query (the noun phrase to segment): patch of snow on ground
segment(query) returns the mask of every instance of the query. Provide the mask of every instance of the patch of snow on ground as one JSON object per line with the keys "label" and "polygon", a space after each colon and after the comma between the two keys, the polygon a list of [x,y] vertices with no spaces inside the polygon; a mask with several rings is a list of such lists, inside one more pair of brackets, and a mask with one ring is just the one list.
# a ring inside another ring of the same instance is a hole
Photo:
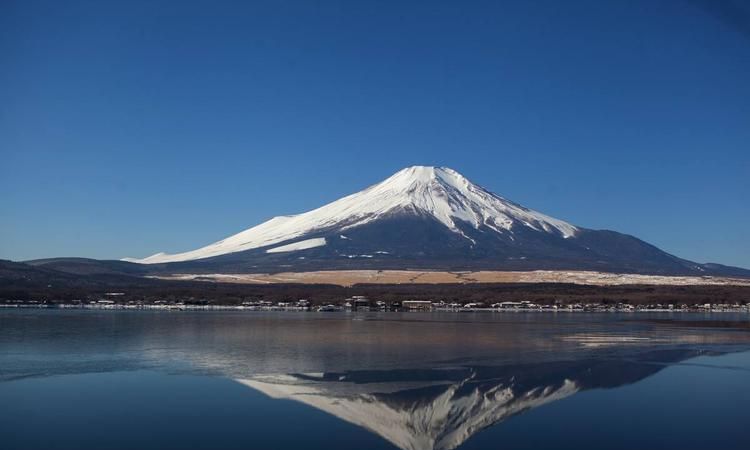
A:
{"label": "patch of snow on ground", "polygon": [[322,246],[326,245],[326,238],[314,238],[312,239],[304,240],[281,246],[266,250],[266,253],[277,253],[295,251],[313,248]]}

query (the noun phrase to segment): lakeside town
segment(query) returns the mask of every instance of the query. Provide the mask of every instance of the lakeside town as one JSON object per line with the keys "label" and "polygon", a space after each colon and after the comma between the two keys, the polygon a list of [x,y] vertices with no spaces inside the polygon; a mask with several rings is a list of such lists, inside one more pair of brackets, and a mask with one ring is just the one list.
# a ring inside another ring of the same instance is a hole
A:
{"label": "lakeside town", "polygon": [[219,310],[226,311],[304,311],[327,312],[352,311],[423,311],[476,312],[736,312],[750,313],[750,301],[730,303],[703,303],[693,304],[655,303],[636,305],[624,302],[612,303],[572,303],[556,302],[539,304],[529,301],[504,301],[492,303],[476,302],[448,302],[440,300],[414,300],[392,301],[373,300],[366,296],[356,295],[349,297],[338,303],[315,304],[307,299],[292,301],[249,300],[236,305],[224,304],[215,304],[202,300],[177,301],[171,300],[159,300],[152,302],[146,302],[134,300],[118,301],[125,294],[118,292],[105,293],[105,298],[94,300],[76,300],[65,302],[58,302],[43,300],[6,300],[0,303],[0,308],[90,309],[103,310],[148,310],[193,311]]}

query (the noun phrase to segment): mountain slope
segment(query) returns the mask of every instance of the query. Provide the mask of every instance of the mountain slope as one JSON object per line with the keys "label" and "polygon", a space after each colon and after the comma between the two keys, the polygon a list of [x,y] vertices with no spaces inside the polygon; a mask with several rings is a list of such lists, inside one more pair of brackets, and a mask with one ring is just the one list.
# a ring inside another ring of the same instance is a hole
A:
{"label": "mountain slope", "polygon": [[[495,195],[474,184],[452,169],[417,166],[401,170],[381,183],[312,211],[294,216],[280,216],[223,240],[196,250],[172,255],[160,253],[141,259],[125,259],[144,264],[193,260],[273,245],[310,233],[336,229],[343,232],[377,220],[401,213],[408,215],[424,215],[432,217],[451,231],[462,235],[462,226],[469,223],[474,229],[485,227],[499,233],[510,232],[514,227],[522,226],[566,237],[572,237],[578,230],[575,226],[528,209]],[[463,235],[470,242],[470,237]]]}
{"label": "mountain slope", "polygon": [[235,235],[196,250],[175,254],[158,253],[143,259],[126,258],[127,261],[150,265],[151,272],[272,272],[296,270],[349,269],[394,269],[411,268],[457,270],[471,269],[510,270],[556,269],[680,275],[684,274],[750,276],[750,271],[713,264],[700,264],[678,258],[634,237],[611,231],[588,230],[529,209],[494,194],[474,184],[452,169],[421,166],[405,168],[380,183],[319,208],[299,215],[277,217]]}

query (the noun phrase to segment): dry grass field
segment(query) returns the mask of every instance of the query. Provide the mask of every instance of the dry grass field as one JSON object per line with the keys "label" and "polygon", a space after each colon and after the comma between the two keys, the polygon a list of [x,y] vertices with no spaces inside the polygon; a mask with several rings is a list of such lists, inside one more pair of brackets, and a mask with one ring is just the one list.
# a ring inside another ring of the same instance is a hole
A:
{"label": "dry grass field", "polygon": [[697,285],[721,285],[750,286],[750,279],[716,277],[672,276],[662,276],[608,273],[587,271],[482,271],[460,272],[393,270],[342,270],[336,271],[292,272],[269,274],[179,274],[157,277],[166,280],[184,280],[250,284],[284,284],[289,283],[312,284],[331,284],[343,286],[350,286],[358,284],[423,284],[488,283],[568,283],[588,285],[680,285],[684,286]]}

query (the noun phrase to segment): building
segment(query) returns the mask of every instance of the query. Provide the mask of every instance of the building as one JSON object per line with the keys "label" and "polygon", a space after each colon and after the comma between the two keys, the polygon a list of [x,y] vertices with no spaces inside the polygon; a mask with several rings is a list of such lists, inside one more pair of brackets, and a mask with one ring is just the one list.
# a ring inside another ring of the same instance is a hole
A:
{"label": "building", "polygon": [[432,302],[430,301],[411,300],[407,300],[402,302],[402,307],[406,309],[415,310],[430,310],[432,307]]}
{"label": "building", "polygon": [[357,309],[369,309],[370,305],[370,300],[366,296],[362,296],[356,295],[358,296],[353,296],[347,299],[347,303],[351,304],[352,308],[356,310]]}

